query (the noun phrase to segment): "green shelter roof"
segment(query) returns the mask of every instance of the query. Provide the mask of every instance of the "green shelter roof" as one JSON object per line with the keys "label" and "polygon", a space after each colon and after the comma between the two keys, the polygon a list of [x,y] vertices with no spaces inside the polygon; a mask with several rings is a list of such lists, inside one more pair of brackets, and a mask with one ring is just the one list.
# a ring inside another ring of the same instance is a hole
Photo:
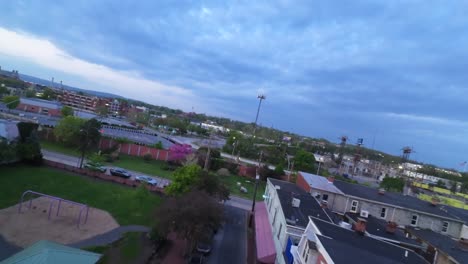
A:
{"label": "green shelter roof", "polygon": [[46,240],[41,240],[3,261],[2,264],[64,264],[62,263],[71,264],[95,264],[100,259],[101,255],[96,253],[86,251],[66,246]]}

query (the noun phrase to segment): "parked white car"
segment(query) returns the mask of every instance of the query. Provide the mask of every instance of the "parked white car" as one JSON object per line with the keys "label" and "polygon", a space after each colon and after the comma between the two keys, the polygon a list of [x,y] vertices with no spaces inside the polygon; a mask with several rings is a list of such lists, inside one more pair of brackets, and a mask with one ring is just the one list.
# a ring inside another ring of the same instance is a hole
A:
{"label": "parked white car", "polygon": [[158,181],[157,180],[153,178],[148,176],[140,175],[141,176],[137,176],[136,175],[135,180],[140,182],[144,182],[150,185],[156,186],[158,183]]}

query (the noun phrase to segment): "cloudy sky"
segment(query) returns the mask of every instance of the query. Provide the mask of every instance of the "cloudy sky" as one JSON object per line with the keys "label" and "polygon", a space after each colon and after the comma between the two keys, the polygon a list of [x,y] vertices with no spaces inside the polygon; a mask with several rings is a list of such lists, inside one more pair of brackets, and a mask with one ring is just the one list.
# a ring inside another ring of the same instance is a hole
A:
{"label": "cloudy sky", "polygon": [[117,1],[113,0],[61,1],[30,0],[26,1],[5,1],[0,9],[0,64],[3,69],[17,69],[23,73],[47,79],[53,77],[67,84],[83,88],[109,92],[159,105],[233,118],[249,122],[254,121],[258,92],[267,94],[259,121],[263,125],[314,137],[322,137],[337,142],[340,135],[347,135],[353,143],[359,137],[364,137],[364,144],[396,155],[404,145],[413,146],[417,152],[413,156],[416,160],[459,169],[458,164],[468,159],[468,97],[468,2],[460,0],[424,1],[411,0],[351,1],[164,1]]}

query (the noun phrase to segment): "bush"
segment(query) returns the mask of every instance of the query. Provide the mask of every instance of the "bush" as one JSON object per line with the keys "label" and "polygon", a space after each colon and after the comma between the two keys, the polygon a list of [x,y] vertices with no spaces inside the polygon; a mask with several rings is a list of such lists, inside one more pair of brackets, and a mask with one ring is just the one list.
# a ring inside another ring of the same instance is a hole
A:
{"label": "bush", "polygon": [[150,162],[152,159],[152,155],[149,153],[147,153],[143,155],[143,159],[147,162]]}
{"label": "bush", "polygon": [[229,170],[225,168],[222,168],[217,171],[217,175],[225,177],[228,176],[230,176],[230,174]]}
{"label": "bush", "polygon": [[114,159],[111,154],[103,154],[102,156],[104,160],[104,161],[109,162],[113,162],[114,160]]}

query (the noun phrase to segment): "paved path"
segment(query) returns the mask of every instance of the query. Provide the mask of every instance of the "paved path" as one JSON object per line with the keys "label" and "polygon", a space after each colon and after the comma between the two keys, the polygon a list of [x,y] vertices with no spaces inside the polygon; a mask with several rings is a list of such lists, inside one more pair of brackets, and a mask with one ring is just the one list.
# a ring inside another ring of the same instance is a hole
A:
{"label": "paved path", "polygon": [[19,247],[8,242],[0,235],[0,261],[4,260],[5,259],[22,250],[23,249]]}
{"label": "paved path", "polygon": [[120,239],[124,233],[129,232],[149,232],[151,228],[144,226],[130,225],[128,226],[122,226],[114,229],[106,233],[89,238],[76,243],[70,244],[68,245],[70,246],[78,248],[92,247],[97,246],[102,246],[107,245],[116,241]]}

